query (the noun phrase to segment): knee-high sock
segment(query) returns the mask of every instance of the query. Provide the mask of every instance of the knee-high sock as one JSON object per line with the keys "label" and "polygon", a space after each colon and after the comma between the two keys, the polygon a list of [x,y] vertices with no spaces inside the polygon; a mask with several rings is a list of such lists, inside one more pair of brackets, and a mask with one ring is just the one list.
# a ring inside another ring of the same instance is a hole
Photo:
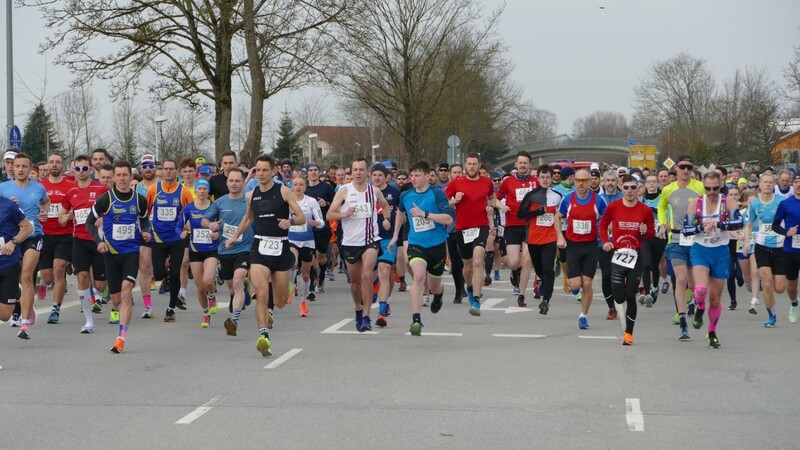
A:
{"label": "knee-high sock", "polygon": [[705,302],[708,291],[708,287],[703,285],[697,285],[695,286],[693,295],[697,305],[697,309],[701,310],[705,310]]}
{"label": "knee-high sock", "polygon": [[710,321],[709,319],[708,332],[715,332],[717,324],[721,316],[722,312],[722,308],[721,303],[716,306],[709,306],[708,312]]}
{"label": "knee-high sock", "polygon": [[635,298],[631,299],[627,299],[626,318],[626,332],[632,334],[634,329],[635,322],[637,315],[637,303]]}
{"label": "knee-high sock", "polygon": [[495,253],[494,251],[490,251],[485,253],[485,274],[487,275],[491,275],[492,268],[494,263],[494,257]]}
{"label": "knee-high sock", "polygon": [[89,289],[84,290],[79,290],[78,294],[86,321],[87,324],[93,324],[93,313],[92,309],[91,294]]}
{"label": "knee-high sock", "polygon": [[305,281],[305,280],[301,278],[300,285],[300,294],[301,300],[306,300],[308,293],[309,293],[310,281]]}

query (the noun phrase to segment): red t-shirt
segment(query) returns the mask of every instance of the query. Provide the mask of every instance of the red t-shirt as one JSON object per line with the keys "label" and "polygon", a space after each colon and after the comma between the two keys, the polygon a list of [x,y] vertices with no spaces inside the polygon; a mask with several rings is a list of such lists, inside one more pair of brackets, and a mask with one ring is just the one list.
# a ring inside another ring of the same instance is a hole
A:
{"label": "red t-shirt", "polygon": [[101,183],[95,180],[91,180],[90,184],[85,188],[80,188],[77,184],[67,193],[66,197],[63,201],[62,208],[73,211],[75,217],[74,236],[79,239],[88,240],[93,240],[86,228],[85,223],[89,213],[95,202],[101,195],[108,191],[107,187]]}
{"label": "red t-shirt", "polygon": [[487,199],[494,194],[494,188],[491,179],[479,176],[477,180],[471,180],[465,176],[461,176],[452,181],[446,186],[445,193],[448,199],[455,197],[457,192],[462,192],[463,196],[459,203],[456,204],[456,221],[455,230],[459,232],[466,229],[480,227],[489,225],[486,209],[487,205]]}
{"label": "red t-shirt", "polygon": [[[634,207],[625,206],[624,200],[620,199],[609,204],[604,213],[601,219],[599,232],[600,232],[601,241],[605,243],[609,241],[608,226],[612,226],[613,246],[618,249],[623,248],[640,249],[642,245],[642,239],[651,239],[654,235],[654,222],[652,210],[639,200]],[[640,228],[641,224],[647,224],[647,230],[644,236],[641,235]]]}
{"label": "red t-shirt", "polygon": [[497,191],[496,195],[499,200],[506,199],[505,205],[509,207],[509,211],[505,212],[506,218],[506,226],[526,226],[526,221],[518,218],[517,213],[522,200],[528,192],[538,187],[539,183],[536,177],[530,176],[527,180],[523,181],[519,180],[514,174],[504,179]]}
{"label": "red t-shirt", "polygon": [[42,223],[43,231],[46,236],[55,236],[72,234],[73,230],[73,225],[70,220],[63,226],[59,224],[58,219],[62,208],[62,204],[69,190],[75,187],[75,183],[65,177],[58,183],[54,183],[50,181],[49,177],[45,177],[41,182],[50,200],[50,205],[48,213],[48,219]]}

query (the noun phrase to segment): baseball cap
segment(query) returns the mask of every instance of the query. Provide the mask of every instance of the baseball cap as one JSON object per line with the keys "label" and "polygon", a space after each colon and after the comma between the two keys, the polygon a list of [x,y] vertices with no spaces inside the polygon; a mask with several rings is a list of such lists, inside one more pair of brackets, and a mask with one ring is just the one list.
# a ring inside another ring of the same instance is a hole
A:
{"label": "baseball cap", "polygon": [[386,160],[381,163],[384,167],[386,169],[392,169],[393,167],[392,161]]}
{"label": "baseball cap", "polygon": [[140,165],[147,163],[149,163],[155,165],[156,163],[155,158],[154,156],[149,154],[144,154],[140,160]]}
{"label": "baseball cap", "polygon": [[17,153],[11,150],[5,152],[4,157],[3,159],[5,160],[12,159],[12,160],[16,157]]}
{"label": "baseball cap", "polygon": [[449,164],[445,162],[442,162],[438,164],[438,168],[443,169],[449,169]]}
{"label": "baseball cap", "polygon": [[561,170],[561,175],[562,179],[566,179],[570,176],[574,176],[575,175],[575,171],[574,169],[570,167],[566,167]]}
{"label": "baseball cap", "polygon": [[206,163],[206,159],[204,157],[200,156],[196,158],[195,161],[196,164],[204,164]]}
{"label": "baseball cap", "polygon": [[622,166],[617,169],[618,174],[620,172],[624,172],[626,174],[630,173],[629,172],[629,171],[626,167]]}
{"label": "baseball cap", "polygon": [[202,166],[201,168],[200,166],[198,173],[201,175],[210,175],[212,174],[212,170],[211,167],[207,166]]}
{"label": "baseball cap", "polygon": [[370,173],[377,171],[383,172],[385,176],[388,172],[387,168],[384,164],[380,163],[377,163],[372,166]]}
{"label": "baseball cap", "polygon": [[199,187],[204,187],[209,190],[210,190],[210,183],[207,179],[200,178],[195,181],[195,190]]}
{"label": "baseball cap", "polygon": [[677,158],[676,164],[682,162],[688,162],[694,164],[692,158],[688,155],[682,155]]}
{"label": "baseball cap", "polygon": [[592,169],[590,173],[591,173],[591,177],[594,177],[601,178],[601,172],[598,170],[600,169]]}
{"label": "baseball cap", "polygon": [[316,168],[319,170],[320,168],[318,164],[313,162],[308,164],[307,169]]}
{"label": "baseball cap", "polygon": [[597,163],[591,163],[590,168],[591,171],[598,171],[599,173],[599,164]]}

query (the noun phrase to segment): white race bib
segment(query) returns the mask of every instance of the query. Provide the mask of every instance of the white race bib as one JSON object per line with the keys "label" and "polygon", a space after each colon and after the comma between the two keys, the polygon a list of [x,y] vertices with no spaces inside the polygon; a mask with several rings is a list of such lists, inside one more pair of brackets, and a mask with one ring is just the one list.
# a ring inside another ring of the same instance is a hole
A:
{"label": "white race bib", "polygon": [[4,244],[5,246],[5,242],[4,238],[0,237],[0,246],[1,248]]}
{"label": "white race bib", "polygon": [[165,222],[175,221],[177,218],[177,207],[159,207],[157,211],[157,220]]}
{"label": "white race bib", "polygon": [[573,220],[573,233],[580,235],[587,235],[591,233],[592,229],[592,220]]}
{"label": "white race bib", "polygon": [[[223,231],[222,236],[227,239],[231,239],[235,234],[238,229],[238,227],[233,225],[225,224],[223,224]],[[241,242],[243,239],[243,235],[240,235],[236,242]]]}
{"label": "white race bib", "polygon": [[213,241],[211,237],[211,230],[204,228],[200,228],[198,229],[193,229],[192,242],[196,244],[211,244]]}
{"label": "white race bib", "polygon": [[55,204],[51,203],[48,210],[47,217],[50,218],[57,218],[60,216],[61,210],[61,204]]}
{"label": "white race bib", "polygon": [[305,224],[298,225],[294,225],[290,226],[289,231],[291,232],[295,232],[299,233],[304,232],[307,230],[307,223],[303,223]]}
{"label": "white race bib", "polygon": [[112,224],[112,239],[116,241],[130,240],[135,238],[136,223],[130,224]]}
{"label": "white race bib", "polygon": [[515,191],[516,196],[516,200],[517,202],[521,202],[526,194],[532,190],[532,188],[531,187],[527,187],[525,188],[517,188]]}
{"label": "white race bib", "polygon": [[626,268],[632,269],[635,267],[638,257],[638,252],[633,249],[622,248],[616,250],[612,257],[612,263],[613,263]]}
{"label": "white race bib", "polygon": [[421,217],[412,217],[412,222],[415,232],[422,232],[434,229],[434,223],[427,218]]}
{"label": "white race bib", "polygon": [[800,235],[794,235],[793,237],[792,235],[792,240],[791,247],[794,248],[800,249]]}
{"label": "white race bib", "polygon": [[472,242],[478,237],[480,230],[480,228],[472,228],[468,229],[462,230],[462,234],[463,238],[465,244],[468,244]]}
{"label": "white race bib", "polygon": [[682,233],[680,234],[679,245],[682,246],[692,246],[694,242],[695,237],[694,235],[688,236],[687,236]]}
{"label": "white race bib", "polygon": [[542,227],[549,227],[554,225],[554,214],[547,213],[539,216],[536,219],[536,225]]}
{"label": "white race bib", "polygon": [[761,223],[759,227],[759,232],[762,236],[775,235],[777,234],[773,232],[771,223]]}
{"label": "white race bib", "polygon": [[74,215],[75,219],[77,225],[81,225],[85,224],[89,214],[91,210],[90,208],[85,208],[83,209],[79,209],[74,211]]}
{"label": "white race bib", "polygon": [[282,254],[283,242],[280,238],[268,237],[270,238],[266,238],[260,239],[259,246],[258,250],[261,255],[270,256],[279,256]]}
{"label": "white race bib", "polygon": [[739,253],[743,253],[744,243],[744,241],[742,240],[738,240],[737,243],[736,252]]}
{"label": "white race bib", "polygon": [[354,203],[350,205],[355,208],[354,214],[353,214],[352,218],[361,219],[365,219],[371,217],[372,211],[369,203]]}

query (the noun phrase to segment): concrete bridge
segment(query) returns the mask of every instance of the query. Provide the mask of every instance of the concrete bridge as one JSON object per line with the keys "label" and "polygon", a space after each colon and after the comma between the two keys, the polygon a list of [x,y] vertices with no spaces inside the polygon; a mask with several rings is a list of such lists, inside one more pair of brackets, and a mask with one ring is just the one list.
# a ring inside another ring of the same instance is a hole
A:
{"label": "concrete bridge", "polygon": [[[513,169],[517,152],[526,151],[532,155],[531,165],[534,168],[542,164],[549,163],[557,159],[571,159],[579,161],[593,161],[628,166],[629,151],[629,139],[593,138],[572,138],[566,135],[562,135],[549,140],[519,146],[512,149],[498,161],[497,166],[509,171]],[[657,143],[649,141],[636,141],[636,145],[657,145]]]}

